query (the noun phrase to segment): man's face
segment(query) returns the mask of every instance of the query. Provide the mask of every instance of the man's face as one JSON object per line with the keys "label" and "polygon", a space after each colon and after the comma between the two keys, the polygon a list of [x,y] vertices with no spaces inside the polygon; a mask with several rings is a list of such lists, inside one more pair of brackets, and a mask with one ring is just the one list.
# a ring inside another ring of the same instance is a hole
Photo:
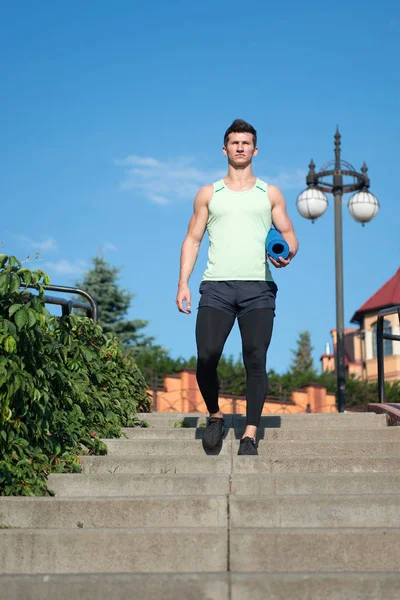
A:
{"label": "man's face", "polygon": [[228,139],[226,146],[223,147],[223,154],[228,157],[229,163],[237,167],[244,167],[251,163],[253,156],[257,156],[258,149],[254,147],[253,135],[250,133],[230,133]]}

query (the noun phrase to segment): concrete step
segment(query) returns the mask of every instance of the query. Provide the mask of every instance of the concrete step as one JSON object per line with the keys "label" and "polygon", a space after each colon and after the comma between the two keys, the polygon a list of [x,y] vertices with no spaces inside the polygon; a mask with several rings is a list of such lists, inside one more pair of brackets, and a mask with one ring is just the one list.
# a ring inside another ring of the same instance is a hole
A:
{"label": "concrete step", "polygon": [[379,458],[375,457],[363,457],[358,456],[354,457],[336,456],[329,457],[325,456],[321,458],[307,456],[303,457],[295,456],[291,457],[274,458],[263,456],[251,457],[253,456],[232,456],[233,473],[247,473],[249,474],[260,473],[362,473],[377,472],[400,473],[400,461],[392,457]]}
{"label": "concrete step", "polygon": [[261,495],[350,494],[400,494],[400,473],[324,473],[255,473],[251,474],[237,473],[233,474],[230,488],[230,478],[228,474],[203,473],[155,475],[146,475],[134,473],[117,472],[113,476],[108,473],[92,474],[50,474],[48,487],[59,497],[157,496],[210,495],[221,495],[231,493],[235,495]]}
{"label": "concrete step", "polygon": [[[96,498],[0,498],[1,528],[64,528],[124,528],[128,524],[143,527],[221,527],[227,525],[227,496],[156,496],[134,497]],[[399,527],[400,518],[399,505],[400,495],[334,495],[281,496],[229,496],[231,527],[363,527],[367,522],[369,527]]]}
{"label": "concrete step", "polygon": [[[389,457],[400,458],[400,441],[372,441],[309,441],[275,441],[271,442],[260,439],[258,450],[260,456],[267,456],[272,459],[276,458],[291,457],[331,457],[335,456],[339,457]],[[239,440],[232,441],[232,452],[236,455],[239,448]],[[190,443],[199,443],[195,440]]]}
{"label": "concrete step", "polygon": [[[258,439],[263,439],[267,441],[386,441],[395,440],[400,441],[400,427],[377,427],[374,429],[324,428],[323,429],[313,428],[286,428],[278,429],[268,428],[260,429],[258,433]],[[179,440],[185,440],[202,439],[204,432],[204,428],[163,428],[159,429],[155,428],[123,428],[123,434],[129,439],[135,440],[140,439],[152,440],[156,439]],[[230,428],[225,431],[224,439],[229,440],[240,439],[244,433],[244,429],[236,429]]]}
{"label": "concrete step", "polygon": [[292,456],[294,457],[274,458],[263,456],[231,456],[227,455],[213,456],[133,456],[115,455],[106,456],[84,456],[80,458],[83,472],[89,474],[113,474],[130,473],[160,475],[193,474],[199,473],[206,474],[227,474],[231,473],[254,474],[282,473],[400,473],[400,461],[392,458],[360,457],[327,457],[319,458]]}
{"label": "concrete step", "polygon": [[[386,415],[382,414],[370,413],[317,413],[311,414],[302,413],[298,414],[287,414],[264,416],[261,417],[260,428],[296,428],[301,427],[310,428],[319,427],[329,428],[336,427],[343,428],[347,427],[352,428],[364,428],[387,427],[387,422]],[[244,429],[246,421],[245,415],[235,415],[233,418],[233,426]]]}
{"label": "concrete step", "polygon": [[169,496],[143,496],[104,498],[100,497],[94,498],[57,498],[45,497],[27,498],[0,497],[1,526],[8,528],[41,528],[45,529],[58,528],[66,529],[81,528],[124,528],[128,526],[149,527],[194,527],[227,527],[227,495],[184,496]]}
{"label": "concrete step", "polygon": [[291,574],[245,574],[241,573],[223,574],[208,573],[182,574],[112,574],[0,576],[0,600],[69,600],[73,597],[83,600],[110,600],[125,600],[132,597],[133,590],[140,590],[140,599],[148,600],[228,600],[229,594],[228,587],[231,583],[232,600],[242,600],[248,598],[255,600],[319,600],[388,600],[398,600],[398,592],[400,581],[400,573],[335,573],[317,574],[313,573]]}
{"label": "concrete step", "polygon": [[[208,414],[198,413],[138,413],[137,417],[147,423],[148,423],[151,428],[155,427],[160,428],[173,428],[177,426],[187,428],[195,428],[202,424],[206,424]],[[226,418],[227,423],[231,421],[231,415]]]}
{"label": "concrete step", "polygon": [[[301,428],[266,429],[262,430],[258,433],[258,439],[269,441],[331,441],[335,442],[344,441],[400,441],[400,428],[394,427],[361,428],[355,429],[348,427],[342,429],[338,427],[334,428],[321,427],[321,428]],[[244,430],[234,430],[234,438],[239,439],[243,436]]]}
{"label": "concrete step", "polygon": [[146,439],[142,440],[137,439],[133,440],[115,439],[102,439],[107,446],[108,455],[118,454],[119,455],[150,456],[183,455],[184,456],[230,455],[232,451],[232,441],[226,441],[219,447],[215,449],[204,449],[201,440],[168,440],[160,439],[150,440]]}
{"label": "concrete step", "polygon": [[48,479],[48,486],[58,497],[101,496],[137,496],[160,495],[167,496],[172,495],[176,496],[189,495],[221,495],[229,493],[230,483],[230,476],[226,474],[205,474],[201,473],[169,476],[163,475],[143,475],[131,473],[121,473],[117,471],[114,475],[106,474],[51,474]]}
{"label": "concrete step", "polygon": [[237,496],[231,495],[229,501],[230,527],[283,528],[364,528],[367,523],[369,528],[378,527],[393,527],[400,528],[400,495],[383,495],[324,495],[286,496]]}
{"label": "concrete step", "polygon": [[[147,428],[123,428],[122,432],[128,439],[135,440],[140,439],[153,440],[157,439],[176,440],[185,440],[202,439],[204,432],[204,428],[195,427],[185,428],[156,428],[151,427]],[[225,432],[225,438],[228,437],[232,439],[231,430]]]}
{"label": "concrete step", "polygon": [[[0,576],[0,600],[69,600],[74,597],[80,600],[123,600],[139,597],[143,600],[206,600],[244,600],[248,598],[258,600],[399,600],[400,573],[313,573],[289,574],[239,573],[223,574],[207,573],[179,574],[173,573],[132,574],[107,574]],[[231,588],[231,596],[229,596],[229,584]]]}
{"label": "concrete step", "polygon": [[137,456],[132,455],[130,456],[117,455],[103,456],[89,456],[81,457],[82,468],[85,473],[94,474],[137,473],[159,475],[190,474],[198,473],[209,474],[216,473],[227,474],[231,473],[232,457],[226,454],[219,456]]}
{"label": "concrete step", "polygon": [[74,597],[78,600],[128,600],[140,598],[142,600],[229,600],[229,575],[224,573],[204,573],[182,574],[177,573],[141,574],[137,573],[121,574],[112,574],[52,575],[10,576],[0,576],[0,600],[70,600]]}
{"label": "concrete step", "polygon": [[[292,457],[298,456],[305,457],[329,457],[333,456],[372,457],[389,457],[400,458],[400,441],[342,441],[338,442],[326,441],[271,441],[260,440],[258,451],[260,455],[273,458]],[[149,456],[183,455],[185,456],[212,455],[237,454],[239,447],[239,440],[230,441],[226,439],[219,448],[210,450],[204,449],[201,440],[168,440],[161,439],[151,440],[145,439],[141,440],[137,439],[132,440],[120,439],[105,439],[109,455],[115,454],[122,455]]]}
{"label": "concrete step", "polygon": [[394,473],[388,473],[384,472],[376,473],[369,472],[365,473],[338,473],[321,472],[317,473],[280,473],[270,474],[260,473],[254,474],[236,473],[232,476],[231,493],[236,496],[259,496],[275,494],[280,496],[299,495],[309,495],[322,494],[343,495],[400,494],[400,472]]}
{"label": "concrete step", "polygon": [[248,598],[254,600],[399,600],[400,573],[386,573],[374,572],[372,573],[283,573],[276,573],[232,573],[230,578],[232,589],[231,600],[243,600]]}
{"label": "concrete step", "polygon": [[0,529],[0,573],[7,575],[15,574],[94,573],[126,573],[179,572],[183,573],[200,572],[226,572],[228,563],[227,546],[227,527],[213,527],[209,528],[143,528],[109,529]]}
{"label": "concrete step", "polygon": [[400,546],[398,542],[400,529],[372,528],[304,529],[230,528],[230,570],[240,572],[346,572],[400,572]]}
{"label": "concrete step", "polygon": [[[262,415],[260,423],[260,429],[269,428],[296,428],[300,426],[308,428],[319,427],[323,426],[329,428],[335,427],[364,428],[387,427],[386,415],[382,414],[368,413],[317,413],[311,414],[301,413],[296,415],[290,414],[268,415]],[[138,413],[139,418],[147,421],[150,427],[165,428],[173,428],[175,424],[180,423],[187,427],[198,427],[199,424],[206,423],[207,415],[200,413]],[[226,425],[244,429],[246,417],[243,415],[224,415]]]}

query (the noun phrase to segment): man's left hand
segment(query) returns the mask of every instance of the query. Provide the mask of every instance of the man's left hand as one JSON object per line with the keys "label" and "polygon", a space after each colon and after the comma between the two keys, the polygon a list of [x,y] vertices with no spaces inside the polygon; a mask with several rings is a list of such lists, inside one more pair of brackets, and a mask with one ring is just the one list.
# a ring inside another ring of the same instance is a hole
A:
{"label": "man's left hand", "polygon": [[283,268],[289,265],[293,257],[294,256],[290,253],[287,259],[282,259],[284,258],[280,257],[277,259],[272,258],[269,254],[267,256],[271,263],[277,268]]}

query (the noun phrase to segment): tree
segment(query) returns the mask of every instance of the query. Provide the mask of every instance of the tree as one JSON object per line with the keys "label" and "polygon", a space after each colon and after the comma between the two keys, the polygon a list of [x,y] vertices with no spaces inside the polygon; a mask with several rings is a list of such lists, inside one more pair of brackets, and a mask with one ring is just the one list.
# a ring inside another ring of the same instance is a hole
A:
{"label": "tree", "polygon": [[245,395],[246,391],[246,374],[241,355],[235,360],[232,355],[227,358],[223,355],[218,365],[218,375],[220,387],[220,394],[232,394],[240,396]]}
{"label": "tree", "polygon": [[147,326],[148,322],[143,320],[129,320],[125,318],[133,298],[133,294],[124,289],[120,289],[117,284],[117,281],[120,269],[112,266],[103,259],[102,255],[92,258],[93,267],[84,274],[83,281],[76,284],[79,287],[86,291],[94,297],[98,304],[99,312],[99,323],[102,327],[105,333],[110,333],[118,337],[122,341],[124,345],[145,346],[151,343],[154,338],[146,337],[139,331]]}
{"label": "tree", "polygon": [[149,387],[154,387],[163,382],[165,376],[177,373],[187,367],[187,362],[183,358],[173,359],[165,348],[159,345],[152,344],[145,347],[135,348],[128,350],[133,356],[137,365],[145,379]]}
{"label": "tree", "polygon": [[[225,355],[222,355],[219,362],[217,372],[219,384],[219,391],[220,395],[226,394],[239,395],[245,395],[246,381],[246,377],[245,370],[241,355],[235,360],[232,355],[227,358]],[[189,360],[180,359],[180,371],[184,368],[196,369],[197,365],[197,360],[196,356],[192,356]]]}
{"label": "tree", "polygon": [[304,331],[299,334],[297,341],[297,346],[296,350],[291,350],[293,356],[290,371],[295,374],[298,374],[311,371],[314,372],[314,368],[312,356],[311,354],[313,349],[311,345],[310,333],[308,331]]}

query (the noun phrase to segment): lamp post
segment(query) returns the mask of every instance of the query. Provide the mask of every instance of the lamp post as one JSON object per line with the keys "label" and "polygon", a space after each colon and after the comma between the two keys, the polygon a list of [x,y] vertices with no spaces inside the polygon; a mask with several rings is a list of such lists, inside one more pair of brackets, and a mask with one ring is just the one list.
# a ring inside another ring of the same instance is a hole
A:
{"label": "lamp post", "polygon": [[323,215],[327,208],[328,202],[325,192],[332,193],[334,197],[335,264],[336,292],[336,343],[335,364],[337,379],[337,403],[339,412],[344,412],[346,408],[346,400],[345,395],[346,383],[344,333],[343,258],[342,229],[342,198],[345,193],[356,192],[350,198],[348,204],[349,211],[353,218],[364,225],[375,217],[379,208],[379,203],[375,195],[369,192],[370,181],[367,172],[367,167],[364,163],[359,174],[352,165],[341,159],[341,136],[337,127],[335,135],[335,159],[324,164],[319,172],[315,172],[315,165],[312,159],[309,166],[309,172],[306,179],[307,187],[297,198],[297,208],[302,216],[313,221]]}

